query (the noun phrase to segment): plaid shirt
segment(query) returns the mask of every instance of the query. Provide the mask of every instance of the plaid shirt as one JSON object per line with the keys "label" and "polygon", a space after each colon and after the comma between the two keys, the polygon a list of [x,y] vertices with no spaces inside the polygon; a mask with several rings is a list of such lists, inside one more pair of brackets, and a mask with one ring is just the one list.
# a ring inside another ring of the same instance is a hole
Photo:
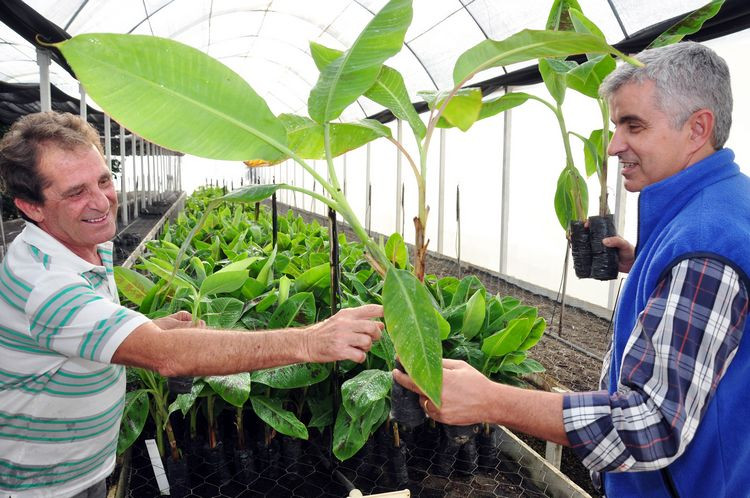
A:
{"label": "plaid shirt", "polygon": [[685,259],[659,282],[637,322],[625,348],[620,376],[616,392],[610,395],[607,389],[612,344],[603,368],[599,391],[567,394],[564,399],[564,425],[572,448],[592,474],[596,484],[599,472],[642,471],[656,470],[667,466],[681,455],[694,436],[708,404],[739,346],[748,310],[748,291],[735,270],[714,259],[706,258]]}

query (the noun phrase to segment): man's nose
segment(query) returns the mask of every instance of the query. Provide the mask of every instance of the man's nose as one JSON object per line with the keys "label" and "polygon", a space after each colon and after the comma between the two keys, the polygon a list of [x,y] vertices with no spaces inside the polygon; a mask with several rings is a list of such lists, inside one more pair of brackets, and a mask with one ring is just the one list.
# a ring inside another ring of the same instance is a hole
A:
{"label": "man's nose", "polygon": [[110,200],[106,190],[100,188],[96,188],[91,196],[90,205],[91,207],[100,211],[107,211],[110,206]]}
{"label": "man's nose", "polygon": [[616,129],[608,145],[607,150],[608,155],[615,156],[619,154],[625,150],[626,146],[621,134]]}

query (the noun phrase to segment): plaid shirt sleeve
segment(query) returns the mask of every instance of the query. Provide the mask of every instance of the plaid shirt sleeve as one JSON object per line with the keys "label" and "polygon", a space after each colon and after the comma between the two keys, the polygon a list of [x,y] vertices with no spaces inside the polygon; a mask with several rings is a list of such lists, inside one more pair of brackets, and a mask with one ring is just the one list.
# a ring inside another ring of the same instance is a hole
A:
{"label": "plaid shirt sleeve", "polygon": [[616,392],[610,396],[606,388],[610,365],[604,364],[600,391],[567,394],[564,399],[563,412],[564,426],[573,450],[591,471],[598,472],[655,470],[666,466],[681,455],[694,436],[706,408],[739,346],[748,310],[748,291],[735,270],[712,258],[691,258],[680,262],[660,281],[639,318],[626,346]]}

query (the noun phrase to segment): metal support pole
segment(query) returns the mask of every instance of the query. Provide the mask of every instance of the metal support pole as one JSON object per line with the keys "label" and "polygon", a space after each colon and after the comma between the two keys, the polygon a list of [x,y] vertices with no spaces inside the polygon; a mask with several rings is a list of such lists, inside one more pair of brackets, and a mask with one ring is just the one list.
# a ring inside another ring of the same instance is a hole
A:
{"label": "metal support pole", "polygon": [[134,218],[137,218],[139,215],[139,193],[142,187],[139,184],[138,179],[136,157],[136,135],[131,132],[131,154],[133,161],[133,173],[134,195]]}
{"label": "metal support pole", "polygon": [[[400,150],[397,150],[396,184],[396,210],[395,231],[400,233],[403,237],[402,228],[402,220],[403,216],[402,203],[402,154]],[[402,120],[397,120],[397,139],[399,143],[403,143],[402,136]]]}
{"label": "metal support pole", "polygon": [[40,99],[41,111],[51,111],[51,96],[49,70],[50,64],[51,62],[49,52],[44,49],[37,48],[36,52],[37,54],[37,63],[39,67],[40,95]]}
{"label": "metal support pole", "polygon": [[152,169],[152,145],[150,142],[146,142],[146,151],[147,173],[147,191],[148,195],[147,199],[147,203],[150,207],[153,203],[153,187],[152,180],[153,176]]}
{"label": "metal support pole", "polygon": [[146,193],[145,172],[144,161],[145,151],[144,146],[145,146],[143,138],[139,138],[139,151],[141,171],[141,177],[140,185],[141,191],[141,209],[145,211],[147,206]]}
{"label": "metal support pole", "polygon": [[121,217],[123,226],[127,226],[128,222],[128,205],[127,190],[125,170],[125,130],[121,124],[119,128],[120,132],[119,142],[120,146],[120,163],[121,185]]}
{"label": "metal support pole", "polygon": [[443,255],[444,233],[444,226],[445,218],[444,214],[445,180],[445,154],[446,130],[441,128],[440,130],[439,155],[439,168],[438,213],[438,222],[437,227],[438,231],[437,240],[437,252]]}
{"label": "metal support pole", "polygon": [[370,178],[371,170],[371,145],[369,142],[366,146],[366,161],[365,196],[366,202],[365,221],[366,229],[369,235],[371,229],[371,213],[372,209],[371,202],[371,182]]}
{"label": "metal support pole", "polygon": [[[501,191],[501,205],[500,238],[499,271],[499,275],[507,275],[509,238],[508,236],[509,218],[510,190],[511,158],[511,141],[512,121],[511,110],[504,111],[503,149]],[[512,90],[508,87],[506,94]]]}
{"label": "metal support pole", "polygon": [[[626,193],[619,165],[618,164],[616,187],[614,213],[614,220],[617,233],[622,235],[624,230],[626,211]],[[620,279],[618,278],[609,282],[608,299],[608,307],[611,311],[616,306],[616,302]]]}
{"label": "metal support pole", "polygon": [[112,158],[111,135],[111,119],[109,115],[105,114],[104,116],[105,150],[105,158],[106,164],[111,173],[112,170]]}
{"label": "metal support pole", "polygon": [[79,114],[81,118],[85,121],[87,117],[86,92],[82,84],[79,82],[79,93],[80,97]]}

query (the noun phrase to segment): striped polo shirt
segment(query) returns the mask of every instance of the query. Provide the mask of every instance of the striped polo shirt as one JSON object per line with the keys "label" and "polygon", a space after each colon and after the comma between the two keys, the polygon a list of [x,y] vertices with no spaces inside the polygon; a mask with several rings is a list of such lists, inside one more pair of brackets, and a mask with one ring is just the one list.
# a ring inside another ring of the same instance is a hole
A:
{"label": "striped polo shirt", "polygon": [[114,352],[131,331],[149,319],[120,305],[113,274],[111,242],[99,245],[98,251],[104,266],[96,266],[81,259],[46,232],[28,222],[25,229],[13,242],[0,266],[0,497],[65,497],[73,495],[106,477],[114,468],[116,446],[125,393],[125,370],[123,366],[109,364]]}

